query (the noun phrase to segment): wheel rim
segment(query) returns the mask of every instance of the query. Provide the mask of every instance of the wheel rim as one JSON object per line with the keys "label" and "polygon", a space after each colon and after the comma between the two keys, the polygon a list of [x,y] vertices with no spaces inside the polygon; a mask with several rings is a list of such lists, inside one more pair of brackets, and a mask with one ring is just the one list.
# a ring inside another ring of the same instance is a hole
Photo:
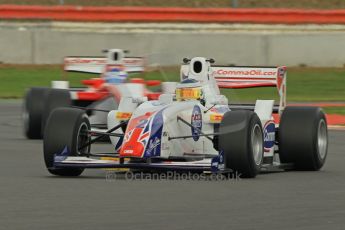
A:
{"label": "wheel rim", "polygon": [[327,136],[327,127],[326,123],[324,119],[321,119],[318,126],[318,145],[319,155],[322,161],[325,158],[327,150],[327,141],[328,143]]}
{"label": "wheel rim", "polygon": [[78,131],[77,142],[77,151],[76,151],[78,155],[81,155],[89,153],[90,147],[91,146],[87,146],[83,148],[81,147],[85,146],[88,143],[90,138],[89,139],[88,130],[88,126],[85,122],[81,124]]}
{"label": "wheel rim", "polygon": [[262,142],[263,136],[262,131],[259,125],[257,124],[253,127],[252,131],[251,140],[252,151],[254,159],[254,161],[256,165],[260,165],[262,161],[263,153],[263,140]]}

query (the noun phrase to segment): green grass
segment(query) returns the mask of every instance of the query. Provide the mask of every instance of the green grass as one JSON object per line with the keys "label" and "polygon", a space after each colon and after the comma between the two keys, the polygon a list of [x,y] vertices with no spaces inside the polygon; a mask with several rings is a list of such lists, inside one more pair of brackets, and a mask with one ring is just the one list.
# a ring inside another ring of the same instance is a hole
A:
{"label": "green grass", "polygon": [[[309,102],[332,101],[338,101],[345,102],[345,68],[292,68],[288,70],[287,93],[289,102]],[[0,98],[19,98],[23,96],[26,88],[37,86],[49,86],[52,80],[69,80],[71,86],[80,86],[80,80],[92,77],[96,75],[74,73],[65,73],[59,65],[40,65],[36,66],[32,65],[28,66],[18,65],[0,65]],[[250,102],[259,99],[269,99],[273,98],[277,100],[278,96],[276,88],[254,88],[250,89],[222,90],[222,93],[226,95],[232,102]],[[154,71],[149,73],[132,76],[136,77],[140,76],[149,79],[159,79],[169,81],[177,81],[179,77],[178,68],[167,68],[162,71]]]}
{"label": "green grass", "polygon": [[23,97],[26,89],[31,87],[38,86],[50,86],[52,80],[56,80],[69,79],[71,86],[81,86],[80,81],[85,78],[85,74],[80,74],[66,75],[62,70],[62,66],[18,66],[6,66],[0,66],[0,98],[19,98]]}
{"label": "green grass", "polygon": [[343,107],[327,107],[323,108],[326,113],[329,114],[336,114],[345,115],[345,108]]}

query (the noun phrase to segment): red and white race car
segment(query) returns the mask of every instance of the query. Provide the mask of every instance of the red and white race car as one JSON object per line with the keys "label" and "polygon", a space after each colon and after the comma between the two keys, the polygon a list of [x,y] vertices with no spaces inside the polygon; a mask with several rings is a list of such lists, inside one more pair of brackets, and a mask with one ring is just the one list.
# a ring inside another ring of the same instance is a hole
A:
{"label": "red and white race car", "polygon": [[118,49],[111,49],[106,51],[106,57],[66,57],[64,60],[64,70],[68,72],[76,72],[96,74],[100,77],[88,79],[81,81],[86,86],[82,88],[69,88],[67,81],[52,81],[52,88],[41,88],[35,87],[28,90],[25,97],[23,109],[24,132],[27,138],[32,139],[39,139],[43,137],[43,133],[46,121],[51,111],[58,107],[65,107],[74,106],[83,107],[86,109],[92,109],[92,116],[90,116],[91,122],[95,128],[103,128],[100,124],[104,124],[107,116],[102,110],[109,110],[116,109],[120,101],[121,97],[126,96],[136,97],[145,96],[150,100],[159,98],[160,92],[152,92],[148,90],[146,86],[156,86],[162,83],[157,80],[152,80],[146,81],[140,78],[132,78],[128,83],[128,73],[137,73],[145,71],[145,58],[141,57],[125,57],[125,51]]}

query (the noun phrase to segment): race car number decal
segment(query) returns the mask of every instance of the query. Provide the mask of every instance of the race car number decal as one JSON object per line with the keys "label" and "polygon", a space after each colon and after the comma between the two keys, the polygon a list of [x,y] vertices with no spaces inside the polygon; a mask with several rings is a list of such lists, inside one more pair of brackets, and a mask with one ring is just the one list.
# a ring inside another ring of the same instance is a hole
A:
{"label": "race car number decal", "polygon": [[202,116],[201,112],[200,107],[195,105],[192,112],[191,121],[191,126],[192,124],[191,130],[194,142],[199,140],[200,134],[202,127]]}

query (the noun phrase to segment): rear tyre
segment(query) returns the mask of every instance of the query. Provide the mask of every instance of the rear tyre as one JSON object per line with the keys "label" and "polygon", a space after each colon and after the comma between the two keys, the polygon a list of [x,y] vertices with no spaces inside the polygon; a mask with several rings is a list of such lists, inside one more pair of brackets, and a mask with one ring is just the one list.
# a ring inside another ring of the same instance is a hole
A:
{"label": "rear tyre", "polygon": [[279,151],[280,161],[283,163],[294,163],[296,170],[305,170],[318,171],[324,164],[327,156],[328,140],[328,134],[327,123],[324,112],[319,107],[287,107],[283,112],[280,123],[279,134]]}
{"label": "rear tyre", "polygon": [[90,152],[90,146],[80,148],[90,141],[90,137],[87,132],[91,129],[89,120],[84,111],[72,108],[56,108],[51,114],[48,119],[44,135],[44,156],[45,164],[49,172],[54,175],[65,176],[79,176],[83,172],[84,168],[54,168],[54,155],[61,153],[67,147],[70,156],[79,156],[84,155]]}
{"label": "rear tyre", "polygon": [[32,88],[27,91],[23,104],[23,109],[22,113],[23,121],[24,132],[25,136],[29,139],[42,139],[41,125],[42,123],[42,116],[44,109],[45,99],[50,89],[48,88]]}
{"label": "rear tyre", "polygon": [[219,147],[221,151],[224,151],[224,155],[225,167],[233,170],[239,173],[242,178],[254,178],[260,170],[263,158],[263,134],[261,122],[257,114],[251,111],[229,111],[224,115],[219,128],[220,135],[219,136]]}
{"label": "rear tyre", "polygon": [[47,99],[45,101],[44,107],[44,111],[42,115],[42,126],[41,124],[42,130],[42,134],[44,135],[45,126],[48,118],[50,114],[54,109],[62,107],[70,107],[72,104],[72,102],[69,91],[64,89],[51,89],[47,95]]}

